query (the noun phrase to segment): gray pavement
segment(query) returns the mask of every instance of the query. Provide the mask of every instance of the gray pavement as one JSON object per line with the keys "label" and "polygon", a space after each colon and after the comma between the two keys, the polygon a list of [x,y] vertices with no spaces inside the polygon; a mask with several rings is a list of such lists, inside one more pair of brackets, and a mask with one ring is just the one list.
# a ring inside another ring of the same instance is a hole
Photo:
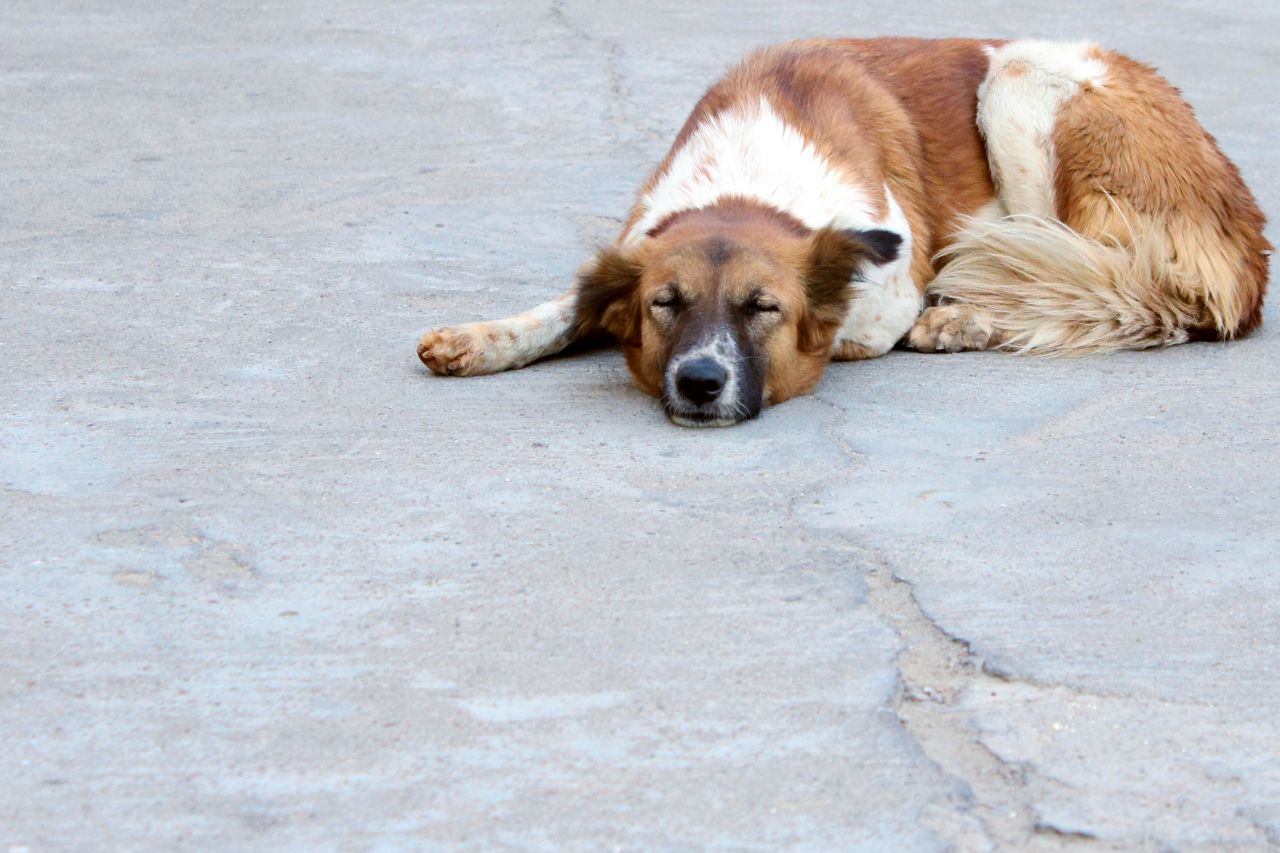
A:
{"label": "gray pavement", "polygon": [[817,391],[729,431],[680,431],[630,385],[617,353],[591,353],[471,381],[429,378],[413,356],[416,335],[436,324],[505,315],[559,293],[593,246],[606,240],[703,87],[750,46],[808,34],[1091,37],[1155,63],[1186,92],[1272,214],[1279,212],[1280,9],[1272,2],[892,3],[334,2],[100,3],[6,0],[0,14],[0,852],[103,849],[1061,849],[1263,849],[1280,844],[1280,378],[1280,311],[1249,341],[1071,361],[896,353],[875,362],[833,366]]}

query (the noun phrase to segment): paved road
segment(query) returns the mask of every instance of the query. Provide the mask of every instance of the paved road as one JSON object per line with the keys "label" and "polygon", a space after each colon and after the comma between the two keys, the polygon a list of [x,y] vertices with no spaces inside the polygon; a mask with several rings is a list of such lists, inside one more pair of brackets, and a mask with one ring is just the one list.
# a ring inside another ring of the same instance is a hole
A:
{"label": "paved road", "polygon": [[833,368],[816,391],[731,431],[679,431],[630,385],[616,353],[587,354],[477,381],[428,378],[412,354],[417,334],[436,323],[504,315],[558,293],[592,246],[611,237],[634,189],[703,87],[749,46],[806,34],[1088,35],[1157,63],[1187,93],[1271,212],[1280,212],[1279,8],[1271,2],[1074,3],[454,2],[91,3],[6,0],[0,13],[0,851],[91,849],[705,848],[918,850],[1263,848],[1280,844],[1280,378],[1280,312],[1251,340],[1077,361],[904,354]]}

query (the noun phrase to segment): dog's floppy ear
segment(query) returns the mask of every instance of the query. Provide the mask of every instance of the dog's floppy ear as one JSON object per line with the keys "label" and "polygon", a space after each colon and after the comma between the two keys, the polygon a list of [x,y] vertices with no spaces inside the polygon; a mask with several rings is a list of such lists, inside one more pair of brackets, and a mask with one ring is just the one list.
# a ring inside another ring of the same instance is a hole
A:
{"label": "dog's floppy ear", "polygon": [[576,312],[576,322],[579,336],[588,335],[599,330],[609,333],[625,344],[638,345],[638,315],[634,297],[640,281],[642,266],[637,260],[616,248],[606,248],[581,270],[578,277]]}
{"label": "dog's floppy ear", "polygon": [[850,230],[827,228],[817,232],[810,238],[809,257],[804,281],[806,293],[807,309],[800,327],[800,347],[808,352],[815,352],[832,345],[832,337],[844,319],[854,294],[853,281],[860,270],[866,266],[889,263],[896,258],[902,241],[898,234],[882,229]]}

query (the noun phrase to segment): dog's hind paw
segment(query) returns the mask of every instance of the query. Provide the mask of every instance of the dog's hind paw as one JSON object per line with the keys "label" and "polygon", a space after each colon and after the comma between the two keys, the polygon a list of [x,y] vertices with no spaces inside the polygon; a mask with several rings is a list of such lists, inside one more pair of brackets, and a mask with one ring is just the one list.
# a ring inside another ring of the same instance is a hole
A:
{"label": "dog's hind paw", "polygon": [[997,344],[991,319],[987,313],[973,306],[964,304],[951,304],[927,308],[907,335],[907,345],[921,352],[944,352],[951,353],[986,349]]}

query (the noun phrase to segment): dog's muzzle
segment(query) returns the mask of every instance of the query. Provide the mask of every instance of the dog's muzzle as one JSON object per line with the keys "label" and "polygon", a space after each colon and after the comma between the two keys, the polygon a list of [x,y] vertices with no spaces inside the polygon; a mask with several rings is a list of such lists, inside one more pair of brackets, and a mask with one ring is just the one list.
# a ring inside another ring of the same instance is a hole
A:
{"label": "dog's muzzle", "polygon": [[710,342],[673,358],[667,369],[663,395],[664,407],[671,420],[680,426],[699,427],[728,426],[755,416],[761,408],[759,383],[747,369],[735,342],[726,336],[718,336]]}

